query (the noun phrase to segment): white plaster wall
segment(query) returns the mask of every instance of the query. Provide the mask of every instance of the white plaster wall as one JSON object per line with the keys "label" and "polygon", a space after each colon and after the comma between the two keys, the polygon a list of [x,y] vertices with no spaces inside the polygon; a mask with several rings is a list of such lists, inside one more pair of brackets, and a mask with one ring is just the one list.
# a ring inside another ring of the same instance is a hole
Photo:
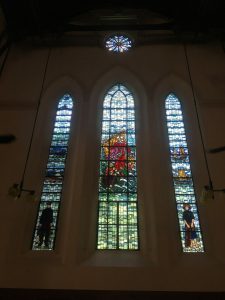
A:
{"label": "white plaster wall", "polygon": [[[40,196],[57,101],[65,92],[69,92],[75,100],[75,107],[72,124],[71,141],[66,170],[64,191],[55,251],[31,252],[30,247],[38,203],[31,203],[22,198],[16,201],[7,196],[8,187],[21,179],[28,148],[49,50],[44,48],[35,48],[19,45],[12,48],[0,79],[0,133],[13,133],[17,136],[16,142],[6,145],[0,145],[1,163],[0,199],[1,203],[0,218],[0,266],[1,270],[0,287],[19,288],[140,290],[175,290],[207,291],[224,290],[225,238],[224,232],[225,228],[225,195],[216,195],[215,201],[206,206],[199,204],[199,210],[206,250],[205,254],[182,254],[180,245],[175,204],[172,187],[164,110],[164,99],[170,91],[176,93],[183,105],[194,180],[198,197],[203,186],[208,183],[196,117],[183,46],[179,45],[155,45],[138,47],[123,55],[115,55],[100,48],[76,47],[55,48],[51,49],[41,102],[25,179],[25,187],[35,190]],[[139,191],[140,251],[95,251],[97,209],[98,167],[101,122],[101,105],[105,91],[117,82],[121,82],[133,92],[137,105],[137,134]],[[225,55],[220,44],[188,45],[188,55],[205,142],[207,148],[224,145],[225,117]],[[225,153],[208,156],[214,184],[219,187],[225,187],[223,170]]]}

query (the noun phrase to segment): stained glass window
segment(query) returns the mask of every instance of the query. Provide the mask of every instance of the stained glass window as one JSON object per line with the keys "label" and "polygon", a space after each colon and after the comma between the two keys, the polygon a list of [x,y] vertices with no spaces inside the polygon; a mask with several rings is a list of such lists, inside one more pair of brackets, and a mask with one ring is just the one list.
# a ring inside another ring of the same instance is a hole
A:
{"label": "stained glass window", "polygon": [[174,188],[180,231],[181,240],[183,252],[204,252],[204,249],[201,231],[198,211],[196,201],[196,199],[193,182],[188,148],[185,131],[181,106],[179,99],[173,94],[169,94],[165,103],[167,123],[170,151],[170,155]]}
{"label": "stained glass window", "polygon": [[66,159],[68,150],[68,146],[70,134],[71,118],[72,117],[73,101],[69,94],[65,94],[60,100],[58,104],[50,148],[41,197],[32,245],[32,250],[53,250],[54,248],[59,210],[60,206],[65,168]]}
{"label": "stained glass window", "polygon": [[136,160],[135,113],[134,100],[133,96],[127,88],[121,84],[117,84],[110,89],[104,98],[103,107],[100,164],[99,187],[98,218],[98,234],[97,249],[120,249],[137,250],[139,246],[138,241],[137,206],[137,183]]}
{"label": "stained glass window", "polygon": [[132,46],[132,42],[131,41],[128,37],[121,35],[114,35],[116,36],[109,37],[106,41],[106,47],[109,51],[116,52],[120,52],[120,53],[128,51]]}

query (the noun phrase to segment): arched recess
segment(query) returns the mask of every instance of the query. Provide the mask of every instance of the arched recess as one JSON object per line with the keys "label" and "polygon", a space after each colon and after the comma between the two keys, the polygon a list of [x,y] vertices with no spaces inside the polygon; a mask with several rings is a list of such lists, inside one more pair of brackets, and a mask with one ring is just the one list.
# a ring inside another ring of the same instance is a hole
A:
{"label": "arched recess", "polygon": [[[72,202],[71,204],[72,195],[74,198],[74,192],[76,184],[72,184],[77,178],[76,172],[79,159],[78,160],[79,150],[77,148],[79,136],[80,126],[79,122],[83,99],[83,95],[82,90],[75,80],[68,76],[64,76],[50,84],[45,90],[40,104],[33,142],[31,154],[29,161],[29,169],[33,172],[35,171],[38,176],[32,177],[33,185],[37,187],[36,190],[40,197],[40,203],[39,208],[45,208],[49,197],[53,197],[50,194],[45,197],[44,193],[47,174],[48,172],[48,165],[53,164],[50,162],[52,155],[52,144],[54,143],[56,128],[60,124],[60,115],[62,110],[59,106],[61,101],[66,98],[74,102],[71,106],[68,101],[64,103],[71,107],[65,107],[63,118],[69,118],[70,114],[69,126],[65,125],[69,130],[70,136],[59,145],[56,147],[61,147],[63,143],[67,144],[65,148],[66,155],[64,155],[64,171],[62,171],[63,183],[63,188],[59,192],[61,193],[59,201],[61,202],[66,199],[63,204],[63,226],[68,222],[68,216]],[[36,231],[33,238],[32,246],[32,250],[45,249],[44,247],[38,248],[37,228],[40,217],[40,212],[36,221]],[[67,237],[67,233],[65,231],[60,243],[58,249],[62,247]],[[49,249],[51,250],[55,248],[54,243],[54,234],[52,234]],[[60,216],[55,213],[54,222],[55,227],[58,223],[58,217]],[[60,223],[60,228],[57,227],[57,232],[64,231]],[[56,230],[56,228],[53,228],[52,233]],[[54,200],[49,199],[53,204]],[[65,158],[67,163],[65,167]],[[51,181],[55,181],[54,177]]]}
{"label": "arched recess", "polygon": [[140,237],[141,249],[145,248],[144,244],[147,243],[147,239],[143,238],[145,231],[145,226],[144,222],[146,219],[143,212],[145,204],[143,199],[149,199],[148,192],[151,191],[151,183],[147,188],[145,173],[148,173],[150,179],[152,175],[150,169],[146,163],[149,157],[150,150],[148,145],[149,141],[145,138],[148,126],[147,127],[148,120],[147,111],[148,101],[145,87],[143,83],[130,71],[122,67],[117,66],[104,74],[101,77],[96,83],[91,93],[89,110],[88,127],[91,145],[93,150],[88,152],[87,162],[86,162],[93,171],[92,176],[90,173],[90,179],[89,184],[94,186],[93,193],[88,196],[89,202],[89,206],[92,202],[91,212],[95,210],[96,214],[92,214],[90,229],[91,227],[90,240],[92,245],[96,245],[96,230],[95,232],[97,216],[98,192],[98,178],[99,162],[101,146],[101,131],[103,107],[103,101],[106,94],[110,88],[118,83],[126,87],[132,94],[135,100],[136,124],[137,159],[137,170],[139,178],[138,187],[142,192],[140,193],[139,202],[140,228],[141,228]]}
{"label": "arched recess", "polygon": [[[158,141],[162,146],[159,150],[160,162],[161,176],[168,179],[164,181],[164,190],[162,193],[162,197],[159,197],[160,205],[163,205],[166,211],[174,212],[165,216],[167,225],[169,225],[165,229],[165,236],[168,236],[169,240],[174,242],[173,250],[175,245],[179,247],[180,244],[178,236],[171,232],[175,230],[176,226],[180,228],[182,245],[183,252],[204,252],[204,251],[200,229],[198,226],[199,233],[199,247],[192,249],[185,247],[185,234],[184,223],[182,220],[183,204],[185,204],[186,200],[180,205],[178,210],[179,226],[177,226],[177,219],[175,215],[175,206],[176,201],[171,201],[171,199],[177,198],[173,188],[174,184],[174,167],[172,163],[172,172],[171,174],[171,165],[172,161],[171,152],[168,136],[168,123],[167,116],[170,112],[166,110],[165,102],[169,95],[174,95],[175,99],[177,99],[178,114],[182,115],[182,130],[185,131],[185,139],[187,143],[188,153],[187,161],[190,159],[192,172],[190,181],[194,182],[193,193],[195,192],[192,201],[195,212],[197,211],[196,206],[196,201],[201,192],[201,188],[204,184],[204,180],[207,180],[206,170],[204,162],[204,156],[202,151],[202,147],[200,133],[196,115],[196,110],[193,98],[193,95],[190,84],[175,74],[170,74],[165,77],[156,85],[153,98],[155,110],[156,120],[158,123],[158,129],[161,133],[158,137]],[[196,223],[199,224],[198,217],[196,212]],[[173,220],[167,219],[173,215],[174,216]],[[180,107],[178,104],[179,101]]]}

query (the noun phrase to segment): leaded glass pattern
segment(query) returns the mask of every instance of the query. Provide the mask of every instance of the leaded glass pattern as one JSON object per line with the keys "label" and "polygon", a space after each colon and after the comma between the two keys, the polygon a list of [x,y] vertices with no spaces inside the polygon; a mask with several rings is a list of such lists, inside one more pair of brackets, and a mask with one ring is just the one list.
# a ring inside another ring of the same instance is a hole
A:
{"label": "leaded glass pattern", "polygon": [[97,249],[109,249],[136,250],[139,248],[138,239],[137,209],[137,183],[136,160],[135,116],[134,97],[127,88],[121,84],[117,84],[110,89],[104,98],[101,141],[99,185],[98,220],[98,234]]}
{"label": "leaded glass pattern", "polygon": [[128,51],[132,46],[132,42],[131,41],[128,37],[121,35],[114,35],[116,36],[109,37],[106,41],[106,47],[109,51],[121,53]]}
{"label": "leaded glass pattern", "polygon": [[204,252],[204,249],[200,224],[193,181],[190,162],[189,153],[183,119],[183,115],[180,100],[171,92],[166,99],[165,103],[168,134],[169,138],[170,156],[173,180],[175,195],[179,224],[181,240],[183,252]]}
{"label": "leaded glass pattern", "polygon": [[[32,250],[53,250],[56,236],[57,222],[61,199],[66,160],[68,150],[68,146],[70,134],[71,121],[73,105],[73,100],[69,94],[65,94],[60,100],[58,104],[54,126],[48,159],[42,191],[36,223],[32,245]],[[53,216],[51,216],[51,212],[48,212],[46,217],[45,209],[50,201],[51,206],[50,210],[52,209]],[[44,213],[47,220],[42,222]],[[43,242],[41,246],[41,236],[42,234]],[[48,224],[50,219],[51,225]]]}

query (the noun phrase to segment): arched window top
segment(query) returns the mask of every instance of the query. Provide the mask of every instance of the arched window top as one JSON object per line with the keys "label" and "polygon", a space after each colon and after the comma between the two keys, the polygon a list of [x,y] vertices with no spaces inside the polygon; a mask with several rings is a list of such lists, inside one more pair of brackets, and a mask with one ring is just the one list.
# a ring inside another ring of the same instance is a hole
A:
{"label": "arched window top", "polygon": [[104,99],[103,107],[104,109],[111,108],[134,108],[134,101],[133,96],[131,93],[124,85],[120,84],[115,84],[107,93],[107,94]]}
{"label": "arched window top", "polygon": [[58,110],[69,109],[70,111],[73,107],[73,100],[70,94],[66,94],[59,100],[58,105]]}
{"label": "arched window top", "polygon": [[181,108],[181,104],[179,99],[178,98],[174,93],[170,93],[167,97],[165,101],[165,105],[166,109],[179,109]]}

